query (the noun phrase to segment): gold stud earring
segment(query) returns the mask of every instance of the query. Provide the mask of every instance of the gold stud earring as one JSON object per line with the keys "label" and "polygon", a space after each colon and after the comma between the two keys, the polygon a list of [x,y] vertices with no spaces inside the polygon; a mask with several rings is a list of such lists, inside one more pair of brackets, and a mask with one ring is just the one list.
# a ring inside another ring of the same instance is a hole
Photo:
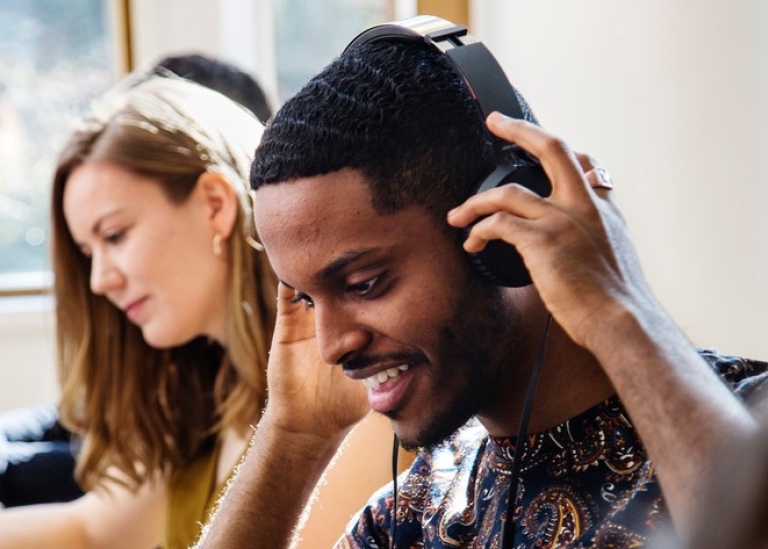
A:
{"label": "gold stud earring", "polygon": [[213,252],[216,257],[222,257],[222,249],[221,244],[222,238],[221,234],[217,232],[213,237]]}

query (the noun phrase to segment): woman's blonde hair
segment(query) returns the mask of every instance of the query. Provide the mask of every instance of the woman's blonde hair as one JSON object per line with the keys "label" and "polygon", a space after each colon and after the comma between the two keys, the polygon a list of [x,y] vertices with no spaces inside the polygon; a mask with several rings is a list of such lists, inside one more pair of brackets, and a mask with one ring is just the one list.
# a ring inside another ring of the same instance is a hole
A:
{"label": "woman's blonde hair", "polygon": [[[277,281],[264,253],[255,250],[249,243],[255,237],[248,190],[248,176],[252,155],[264,128],[253,115],[219,93],[180,79],[154,77],[127,89],[114,90],[98,103],[71,137],[59,159],[52,187],[52,223],[54,290],[56,305],[59,376],[62,388],[60,415],[66,425],[81,435],[83,443],[76,475],[85,488],[91,488],[116,467],[126,484],[134,487],[155,475],[186,464],[210,446],[222,428],[234,428],[242,432],[257,421],[265,401],[267,355],[274,325]],[[189,196],[202,172],[219,172],[237,192],[241,200],[235,228],[227,244],[229,262],[228,349],[201,337],[173,349],[160,350],[148,346],[139,330],[108,300],[89,291],[90,263],[72,239],[63,212],[63,194],[68,177],[77,166],[90,161],[107,162],[156,180],[172,203],[183,203]]]}

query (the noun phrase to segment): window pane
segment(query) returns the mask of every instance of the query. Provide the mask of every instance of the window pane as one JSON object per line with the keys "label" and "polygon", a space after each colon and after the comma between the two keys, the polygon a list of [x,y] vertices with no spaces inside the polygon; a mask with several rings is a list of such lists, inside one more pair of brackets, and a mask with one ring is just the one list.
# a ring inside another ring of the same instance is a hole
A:
{"label": "window pane", "polygon": [[313,76],[337,56],[356,35],[367,27],[394,19],[393,0],[275,0],[276,33],[279,101],[282,102],[295,93]]}
{"label": "window pane", "polygon": [[19,280],[33,280],[22,273],[48,270],[48,209],[49,190],[56,157],[76,120],[89,100],[106,90],[115,80],[113,45],[109,36],[109,15],[106,0],[0,0],[0,141],[0,291]]}

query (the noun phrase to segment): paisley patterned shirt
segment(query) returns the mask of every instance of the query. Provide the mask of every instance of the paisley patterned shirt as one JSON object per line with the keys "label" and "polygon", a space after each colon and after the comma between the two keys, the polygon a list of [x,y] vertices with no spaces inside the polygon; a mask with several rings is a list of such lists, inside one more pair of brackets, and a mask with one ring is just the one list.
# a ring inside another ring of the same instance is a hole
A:
{"label": "paisley patterned shirt", "polygon": [[[583,413],[549,430],[527,436],[522,448],[520,482],[512,516],[516,523],[514,548],[595,548],[626,549],[643,547],[668,518],[650,460],[618,397],[611,397]],[[515,443],[514,438],[491,438],[478,422],[472,421],[432,451],[420,453],[410,469],[398,479],[398,497],[394,498],[391,484],[382,488],[370,501],[337,544],[339,549],[412,549],[499,548],[501,531],[507,516],[507,502]],[[767,377],[767,363],[719,355],[711,351],[699,351],[715,370],[737,393],[746,394]],[[392,545],[392,509],[396,506],[395,541]]]}

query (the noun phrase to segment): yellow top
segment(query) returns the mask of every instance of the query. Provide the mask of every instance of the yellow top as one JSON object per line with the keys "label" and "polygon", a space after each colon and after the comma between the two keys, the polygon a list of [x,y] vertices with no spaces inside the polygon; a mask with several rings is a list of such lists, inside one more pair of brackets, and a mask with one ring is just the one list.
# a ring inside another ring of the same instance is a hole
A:
{"label": "yellow top", "polygon": [[216,473],[219,454],[219,442],[214,448],[198,457],[187,466],[172,472],[168,486],[166,505],[166,519],[164,549],[188,549],[198,538],[202,525],[206,523],[209,515],[226,483],[216,484]]}

